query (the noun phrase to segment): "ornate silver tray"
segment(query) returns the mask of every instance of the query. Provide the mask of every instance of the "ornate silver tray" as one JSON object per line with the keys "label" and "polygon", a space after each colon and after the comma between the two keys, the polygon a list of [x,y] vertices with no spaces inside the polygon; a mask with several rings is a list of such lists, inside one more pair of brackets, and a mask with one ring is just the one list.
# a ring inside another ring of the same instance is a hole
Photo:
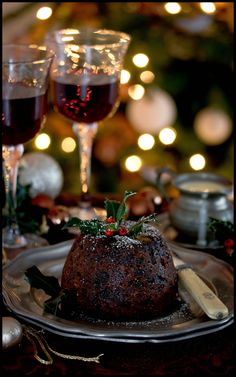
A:
{"label": "ornate silver tray", "polygon": [[221,320],[212,320],[208,318],[184,288],[179,285],[179,290],[182,300],[178,308],[173,312],[153,320],[138,322],[111,322],[89,318],[84,318],[76,322],[62,319],[48,314],[43,313],[42,305],[46,297],[43,291],[31,289],[24,275],[25,270],[35,264],[44,274],[52,275],[60,279],[63,266],[73,240],[70,240],[59,244],[23,252],[3,268],[3,296],[5,304],[15,315],[26,321],[56,334],[71,338],[102,340],[106,341],[134,343],[145,342],[159,343],[164,342],[171,342],[194,337],[221,330],[233,323],[234,314],[233,309],[234,296],[233,271],[232,266],[206,253],[183,248],[172,244],[170,246],[176,254],[187,263],[191,263],[194,269],[214,291],[229,309],[229,316]]}

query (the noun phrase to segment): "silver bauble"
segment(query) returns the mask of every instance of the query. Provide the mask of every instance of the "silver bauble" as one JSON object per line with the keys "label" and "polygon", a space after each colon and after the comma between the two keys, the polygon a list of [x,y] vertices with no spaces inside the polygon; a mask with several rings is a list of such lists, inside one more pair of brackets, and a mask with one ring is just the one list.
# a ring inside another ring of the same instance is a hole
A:
{"label": "silver bauble", "polygon": [[3,350],[5,350],[20,343],[23,334],[23,330],[21,325],[15,318],[11,317],[2,317],[2,346]]}
{"label": "silver bauble", "polygon": [[19,176],[19,180],[20,184],[24,186],[30,184],[31,186],[29,191],[29,195],[33,198],[40,194],[44,194],[54,199],[60,192],[62,188],[63,184],[63,174],[62,170],[60,166],[56,160],[50,156],[44,153],[36,152],[30,152],[32,153],[27,153],[22,157],[20,161]]}

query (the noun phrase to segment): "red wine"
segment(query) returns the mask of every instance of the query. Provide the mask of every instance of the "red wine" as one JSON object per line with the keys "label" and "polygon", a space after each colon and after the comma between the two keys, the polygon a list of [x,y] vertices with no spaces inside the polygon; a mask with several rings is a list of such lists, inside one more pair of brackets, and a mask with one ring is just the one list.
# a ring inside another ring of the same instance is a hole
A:
{"label": "red wine", "polygon": [[[100,74],[97,75],[89,76],[87,83],[85,81],[87,77],[83,75],[82,79],[77,77],[75,78],[72,76],[65,78],[65,83],[61,77],[56,80],[52,80],[52,85],[56,110],[68,118],[76,122],[89,123],[97,122],[102,120],[108,116],[111,115],[118,105],[118,93],[119,85],[117,79],[112,81],[109,76]],[[71,82],[73,79],[77,80],[78,84]]]}
{"label": "red wine", "polygon": [[[33,88],[20,87],[19,84],[14,92],[12,89],[12,95],[7,98],[3,98],[2,103],[2,141],[4,145],[13,145],[22,144],[32,139],[39,131],[45,119],[45,115],[47,110],[47,93],[40,95],[34,95]],[[10,98],[14,96],[15,98]]]}

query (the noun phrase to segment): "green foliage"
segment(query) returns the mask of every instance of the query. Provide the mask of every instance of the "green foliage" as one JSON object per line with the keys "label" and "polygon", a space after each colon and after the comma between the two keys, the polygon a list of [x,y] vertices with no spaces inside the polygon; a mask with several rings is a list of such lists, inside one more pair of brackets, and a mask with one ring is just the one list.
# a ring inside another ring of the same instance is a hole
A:
{"label": "green foliage", "polygon": [[67,297],[66,291],[61,288],[57,279],[53,276],[47,276],[41,273],[41,271],[34,265],[25,271],[25,275],[29,283],[32,288],[41,289],[48,295],[51,297],[44,302],[44,312],[52,314],[58,316],[62,316],[61,308],[61,304],[63,300]]}
{"label": "green foliage", "polygon": [[[149,216],[143,217],[137,222],[129,227],[121,230],[123,224],[125,226],[125,221],[128,210],[126,203],[127,199],[136,193],[129,191],[125,191],[123,199],[121,203],[117,201],[113,200],[106,199],[105,204],[105,208],[107,212],[107,217],[105,221],[97,219],[87,220],[82,220],[78,218],[71,218],[64,226],[64,228],[72,227],[80,229],[80,233],[84,235],[98,236],[103,235],[111,236],[112,235],[119,235],[121,236],[126,235],[129,237],[134,238],[143,231],[143,223],[157,222],[157,215],[153,214]],[[106,232],[109,231],[109,234]]]}
{"label": "green foliage", "polygon": [[47,295],[55,297],[59,294],[60,290],[61,289],[57,279],[55,277],[51,276],[46,276],[42,274],[38,268],[34,265],[33,266],[27,269],[25,273],[25,275],[28,281],[32,288],[43,289]]}
{"label": "green foliage", "polygon": [[[40,226],[42,221],[42,217],[37,218],[37,216],[32,216],[36,211],[32,209],[31,199],[29,193],[30,185],[26,185],[24,186],[20,184],[18,179],[17,184],[17,193],[16,191],[17,203],[16,214],[17,220],[20,230],[22,234],[29,233],[35,233],[39,232]],[[4,228],[8,220],[8,216],[12,214],[7,212],[6,207],[3,210],[3,219],[2,224]]]}
{"label": "green foliage", "polygon": [[224,241],[228,239],[234,239],[234,224],[228,221],[225,221],[210,217],[209,216],[208,224],[208,228],[212,233],[214,237],[220,244],[224,244]]}

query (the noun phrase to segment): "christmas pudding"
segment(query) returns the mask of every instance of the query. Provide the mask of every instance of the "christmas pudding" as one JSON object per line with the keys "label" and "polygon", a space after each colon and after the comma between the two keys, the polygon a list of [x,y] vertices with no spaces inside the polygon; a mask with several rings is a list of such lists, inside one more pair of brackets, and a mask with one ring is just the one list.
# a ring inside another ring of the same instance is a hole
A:
{"label": "christmas pudding", "polygon": [[173,309],[177,302],[178,294],[177,275],[168,245],[159,231],[153,224],[158,220],[155,214],[142,218],[136,222],[125,220],[127,211],[126,202],[127,198],[135,193],[125,192],[124,200],[121,204],[115,201],[106,201],[107,218],[103,221],[96,219],[83,221],[77,218],[73,218],[67,223],[67,227],[79,227],[80,233],[75,240],[65,262],[62,274],[61,287],[67,294],[62,308],[65,313],[82,313],[95,318],[119,321],[132,321],[150,319],[167,314]]}

